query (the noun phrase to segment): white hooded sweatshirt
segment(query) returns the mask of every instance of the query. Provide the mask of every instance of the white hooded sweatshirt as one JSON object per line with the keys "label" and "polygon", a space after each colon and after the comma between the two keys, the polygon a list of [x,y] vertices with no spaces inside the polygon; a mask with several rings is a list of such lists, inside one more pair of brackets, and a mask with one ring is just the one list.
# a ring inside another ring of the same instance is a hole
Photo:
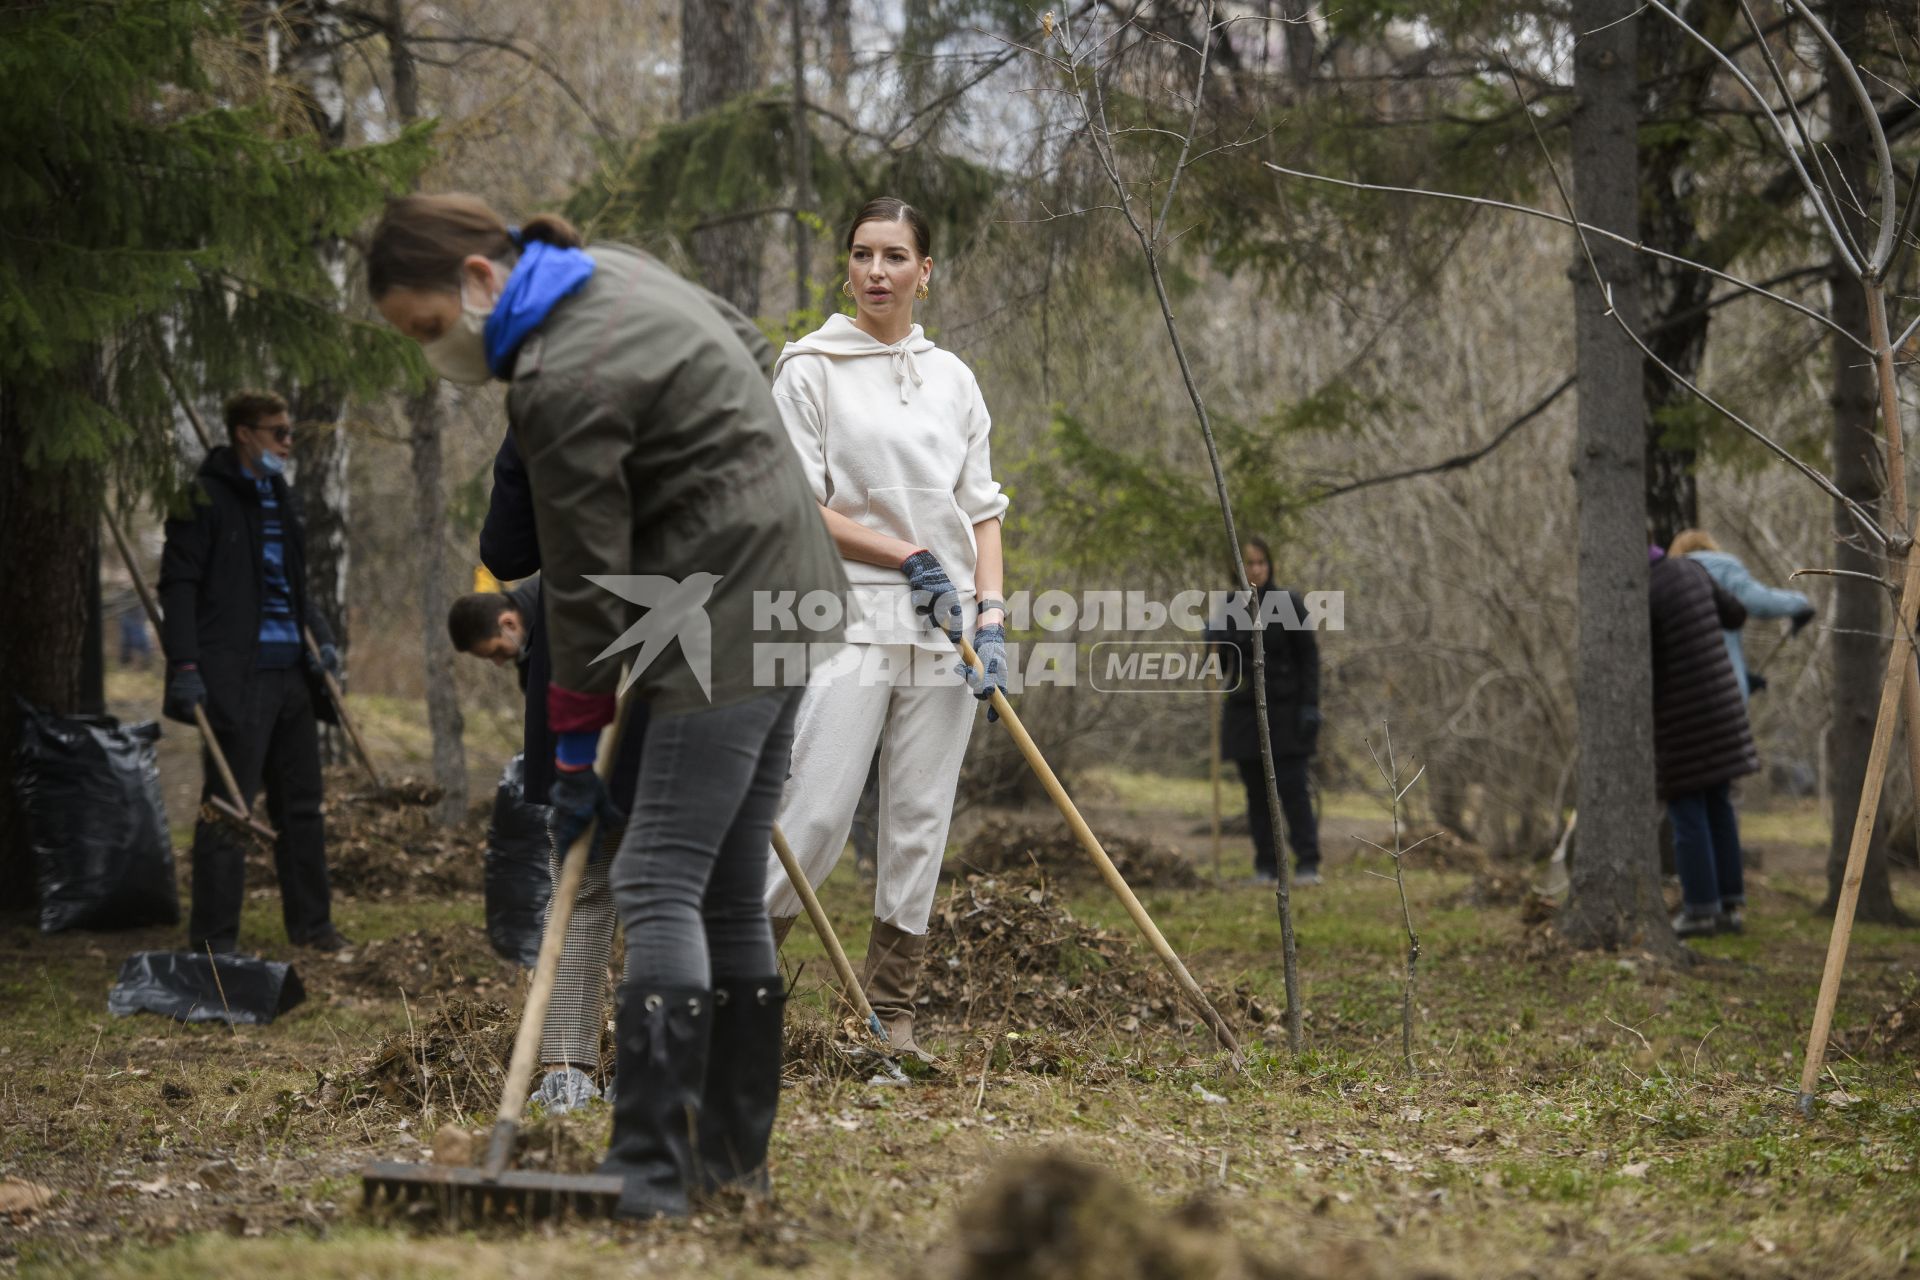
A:
{"label": "white hooded sweatshirt", "polygon": [[[785,346],[776,364],[773,396],[818,502],[862,525],[931,551],[946,571],[972,618],[977,548],[972,525],[1004,514],[1009,502],[991,473],[989,446],[990,418],[972,371],[957,357],[937,347],[916,324],[901,342],[888,346],[862,331],[845,314],[835,314],[816,332]],[[905,631],[895,624],[909,589],[899,568],[842,560],[854,597],[847,619],[847,641],[861,643],[914,642],[937,650],[950,648],[944,636],[923,626]]]}

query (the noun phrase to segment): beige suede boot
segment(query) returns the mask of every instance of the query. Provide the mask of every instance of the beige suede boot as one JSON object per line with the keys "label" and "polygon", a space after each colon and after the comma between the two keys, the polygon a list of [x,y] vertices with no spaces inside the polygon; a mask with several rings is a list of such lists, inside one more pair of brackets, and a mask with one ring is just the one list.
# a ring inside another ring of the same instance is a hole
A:
{"label": "beige suede boot", "polygon": [[773,943],[776,953],[780,950],[793,927],[797,918],[793,916],[772,916],[770,920],[772,928]]}
{"label": "beige suede boot", "polygon": [[936,1060],[914,1041],[915,1004],[928,937],[908,933],[875,919],[861,977],[862,986],[875,1013],[886,1030],[890,1044],[897,1052],[910,1053],[929,1064]]}

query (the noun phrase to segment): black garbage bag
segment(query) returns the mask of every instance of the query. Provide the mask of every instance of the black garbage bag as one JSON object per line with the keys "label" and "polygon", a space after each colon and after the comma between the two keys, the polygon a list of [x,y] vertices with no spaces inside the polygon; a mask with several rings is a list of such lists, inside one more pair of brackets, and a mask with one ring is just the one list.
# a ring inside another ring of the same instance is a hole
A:
{"label": "black garbage bag", "polygon": [[145,1011],[187,1022],[225,1021],[231,1024],[265,1025],[305,1000],[304,985],[290,963],[266,961],[253,956],[180,952],[137,952],[125,961],[108,996],[108,1011],[119,1017]]}
{"label": "black garbage bag", "polygon": [[524,800],[522,755],[515,755],[507,764],[498,784],[487,834],[484,876],[485,908],[489,941],[498,955],[531,968],[537,960],[552,883],[549,865],[548,807]]}
{"label": "black garbage bag", "polygon": [[113,929],[178,923],[179,911],[174,861],[154,748],[161,730],[153,721],[124,726],[110,716],[62,717],[18,699],[20,730],[13,783],[23,810],[37,865],[41,931],[49,934],[72,928]]}

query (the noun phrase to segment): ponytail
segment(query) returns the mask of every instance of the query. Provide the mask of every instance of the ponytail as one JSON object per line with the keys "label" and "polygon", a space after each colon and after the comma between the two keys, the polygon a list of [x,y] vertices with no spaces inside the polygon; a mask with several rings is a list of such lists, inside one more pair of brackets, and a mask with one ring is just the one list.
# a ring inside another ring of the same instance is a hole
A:
{"label": "ponytail", "polygon": [[569,221],[555,214],[537,215],[516,233],[486,202],[472,195],[450,193],[435,195],[411,195],[391,200],[373,235],[367,256],[369,294],[375,302],[397,287],[446,293],[456,288],[461,262],[474,254],[498,262],[512,262],[525,243],[540,242],[563,248],[579,248],[583,240]]}
{"label": "ponytail", "polygon": [[567,219],[556,214],[539,214],[529,219],[519,230],[519,239],[522,244],[538,242],[548,244],[558,248],[575,249],[582,247],[583,241],[579,232]]}

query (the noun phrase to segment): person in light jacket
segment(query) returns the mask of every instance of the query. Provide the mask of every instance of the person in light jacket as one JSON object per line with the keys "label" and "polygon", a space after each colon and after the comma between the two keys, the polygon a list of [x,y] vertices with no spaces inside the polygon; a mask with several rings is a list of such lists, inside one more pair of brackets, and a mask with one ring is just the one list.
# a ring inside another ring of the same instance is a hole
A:
{"label": "person in light jacket", "polygon": [[[925,1056],[914,1038],[914,1012],[929,920],[960,771],[979,700],[1005,688],[1001,521],[1009,501],[991,472],[988,413],[974,375],[960,359],[936,346],[913,321],[914,300],[927,298],[933,265],[929,231],[923,215],[896,198],[869,201],[848,227],[846,296],[853,298],[856,315],[836,314],[815,332],[787,345],[777,363],[774,397],[850,581],[845,648],[812,678],[796,726],[793,767],[778,821],[811,884],[823,882],[843,851],[877,743],[879,748],[879,822],[873,926],[861,981],[895,1048]],[[768,854],[767,908],[782,939],[802,907],[777,859]],[[958,658],[956,640],[968,631],[987,672],[977,677]]]}
{"label": "person in light jacket", "polygon": [[[1668,550],[1668,556],[1685,556],[1705,568],[1717,585],[1741,603],[1748,619],[1790,618],[1795,635],[1816,617],[1816,610],[1804,593],[1763,585],[1736,556],[1719,548],[1712,535],[1701,529],[1686,529],[1676,536]],[[1749,667],[1744,655],[1741,627],[1726,627],[1722,633],[1744,700],[1765,687],[1765,680]]]}

